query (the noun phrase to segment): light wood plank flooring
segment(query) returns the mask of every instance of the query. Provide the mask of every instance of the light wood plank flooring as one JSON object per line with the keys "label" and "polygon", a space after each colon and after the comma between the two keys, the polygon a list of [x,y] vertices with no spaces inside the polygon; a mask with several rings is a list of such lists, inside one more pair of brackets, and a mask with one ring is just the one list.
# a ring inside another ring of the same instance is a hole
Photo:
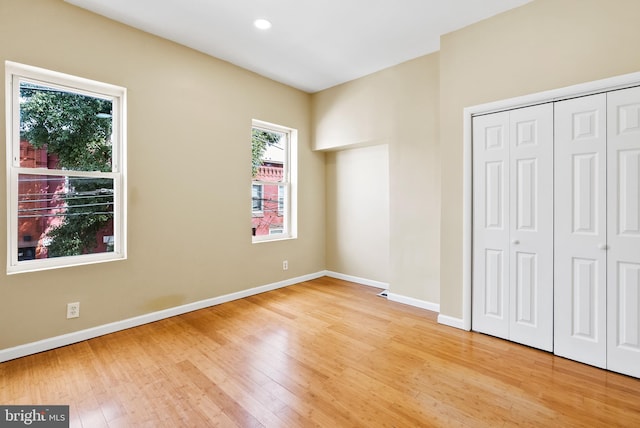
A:
{"label": "light wood plank flooring", "polygon": [[71,427],[357,427],[457,427],[500,427],[521,426],[544,427],[640,427],[640,380],[559,358],[550,354],[480,334],[466,332],[436,324],[436,314],[376,297],[377,289],[328,278],[311,281],[0,364],[0,404],[70,404]]}

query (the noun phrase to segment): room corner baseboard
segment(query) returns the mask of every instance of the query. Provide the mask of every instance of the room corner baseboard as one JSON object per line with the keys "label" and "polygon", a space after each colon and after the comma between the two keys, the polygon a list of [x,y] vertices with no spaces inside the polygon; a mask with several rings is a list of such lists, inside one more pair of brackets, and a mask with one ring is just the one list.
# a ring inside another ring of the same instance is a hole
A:
{"label": "room corner baseboard", "polygon": [[[408,297],[387,291],[387,299],[396,302],[404,304],[435,312],[439,312],[439,304]],[[363,285],[369,286],[385,290],[389,289],[389,283],[372,280],[367,279],[350,275],[343,274],[331,271],[325,271],[324,274],[329,277],[357,283]]]}
{"label": "room corner baseboard", "polygon": [[315,273],[302,276],[217,297],[203,300],[115,322],[34,342],[6,349],[0,350],[0,363],[14,359],[68,345],[86,340],[150,323],[182,314],[236,300],[319,278],[326,275],[325,271]]}
{"label": "room corner baseboard", "polygon": [[440,312],[440,306],[439,304],[417,299],[389,292],[388,291],[387,296],[388,300],[412,306],[431,311],[436,312]]}
{"label": "room corner baseboard", "polygon": [[363,285],[369,286],[382,289],[387,289],[389,286],[389,284],[385,282],[376,281],[350,275],[343,274],[331,271],[324,271],[324,275],[329,277],[357,283]]}
{"label": "room corner baseboard", "polygon": [[467,327],[465,322],[463,319],[457,318],[452,317],[441,314],[439,314],[437,319],[438,323],[463,330],[469,331],[471,328]]}

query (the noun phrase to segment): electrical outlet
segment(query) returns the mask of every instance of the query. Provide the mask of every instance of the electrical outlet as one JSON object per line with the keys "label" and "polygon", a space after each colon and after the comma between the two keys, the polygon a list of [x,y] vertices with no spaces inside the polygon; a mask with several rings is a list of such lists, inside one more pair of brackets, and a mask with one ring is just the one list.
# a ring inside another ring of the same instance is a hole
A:
{"label": "electrical outlet", "polygon": [[288,261],[286,260],[284,260],[282,264],[282,269],[284,270],[288,270]]}
{"label": "electrical outlet", "polygon": [[79,316],[80,304],[79,302],[75,302],[71,303],[67,303],[67,319],[76,318],[80,317]]}

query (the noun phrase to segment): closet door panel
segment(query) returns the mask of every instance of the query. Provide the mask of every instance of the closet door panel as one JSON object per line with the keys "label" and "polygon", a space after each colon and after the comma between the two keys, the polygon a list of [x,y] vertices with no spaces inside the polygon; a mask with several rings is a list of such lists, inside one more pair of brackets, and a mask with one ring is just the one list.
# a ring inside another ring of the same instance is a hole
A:
{"label": "closet door panel", "polygon": [[475,117],[473,123],[474,153],[474,233],[473,312],[473,329],[541,349],[552,350],[553,342],[553,127],[553,108],[550,103],[516,110]]}
{"label": "closet door panel", "polygon": [[509,176],[508,113],[498,113],[490,115],[475,117],[473,121],[473,198],[474,210],[473,233],[473,266],[472,321],[474,330],[508,339],[508,325],[509,237],[508,182]]}
{"label": "closet door panel", "polygon": [[606,94],[599,94],[555,103],[555,132],[554,155],[555,160],[554,247],[554,352],[558,355],[601,367],[606,367],[607,309],[606,246],[607,242],[606,225],[606,137]]}
{"label": "closet door panel", "polygon": [[632,88],[608,93],[608,210],[609,214],[608,225],[608,322],[607,369],[640,377],[640,172],[640,88]]}
{"label": "closet door panel", "polygon": [[510,234],[510,292],[510,340],[549,351],[553,348],[553,104],[544,104],[510,111]]}

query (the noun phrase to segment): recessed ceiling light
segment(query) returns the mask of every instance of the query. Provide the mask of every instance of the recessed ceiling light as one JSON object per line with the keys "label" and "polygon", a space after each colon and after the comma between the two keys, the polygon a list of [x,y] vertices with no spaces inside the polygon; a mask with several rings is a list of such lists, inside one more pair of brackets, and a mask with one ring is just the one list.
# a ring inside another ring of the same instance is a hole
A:
{"label": "recessed ceiling light", "polygon": [[271,22],[265,19],[256,19],[254,22],[254,26],[259,29],[264,30],[271,28],[272,25]]}

